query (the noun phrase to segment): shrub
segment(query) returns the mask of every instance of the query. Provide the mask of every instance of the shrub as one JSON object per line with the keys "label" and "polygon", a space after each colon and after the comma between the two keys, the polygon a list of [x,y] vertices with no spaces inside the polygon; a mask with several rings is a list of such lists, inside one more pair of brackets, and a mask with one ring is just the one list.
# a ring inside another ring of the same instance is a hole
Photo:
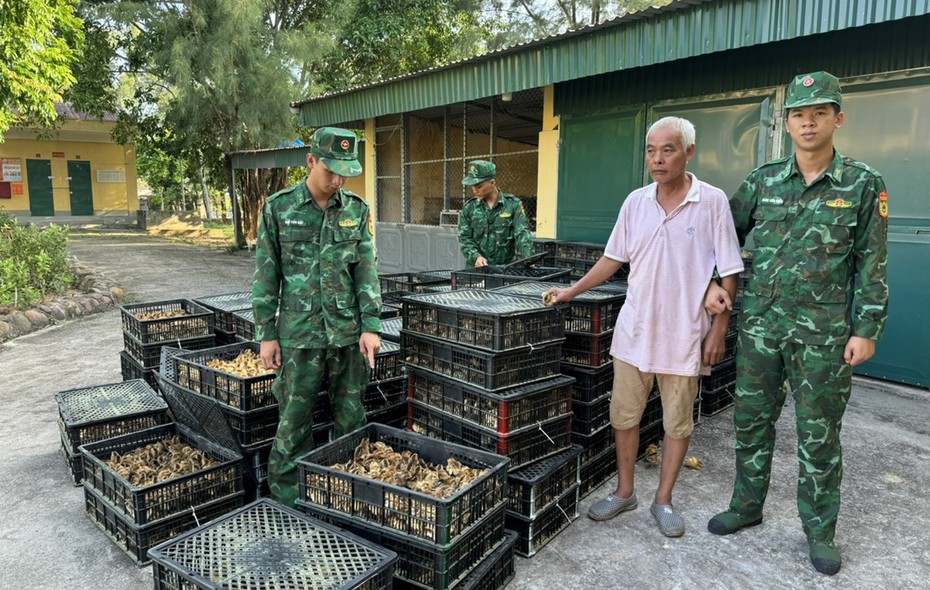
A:
{"label": "shrub", "polygon": [[54,225],[44,229],[33,225],[23,226],[10,215],[0,211],[0,306],[5,306],[24,309],[40,301],[45,295],[64,291],[71,285],[73,278],[67,264],[67,250],[68,228]]}

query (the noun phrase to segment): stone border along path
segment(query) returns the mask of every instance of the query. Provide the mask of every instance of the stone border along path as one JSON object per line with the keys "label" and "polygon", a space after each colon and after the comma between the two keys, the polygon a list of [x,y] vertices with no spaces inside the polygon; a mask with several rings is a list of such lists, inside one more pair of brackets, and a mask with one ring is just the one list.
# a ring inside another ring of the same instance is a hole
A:
{"label": "stone border along path", "polygon": [[74,283],[80,292],[74,295],[58,297],[46,303],[41,303],[23,311],[15,310],[7,314],[0,314],[0,344],[57,323],[92,314],[107,311],[119,305],[125,296],[124,290],[113,281],[77,260],[74,256],[69,256],[68,265],[75,277]]}

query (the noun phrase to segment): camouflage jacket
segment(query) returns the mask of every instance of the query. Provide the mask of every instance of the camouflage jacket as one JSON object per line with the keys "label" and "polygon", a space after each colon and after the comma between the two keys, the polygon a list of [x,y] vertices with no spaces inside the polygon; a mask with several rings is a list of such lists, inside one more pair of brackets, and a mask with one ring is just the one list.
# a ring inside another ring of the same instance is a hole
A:
{"label": "camouflage jacket", "polygon": [[253,307],[257,340],[278,340],[281,346],[300,348],[332,348],[355,344],[362,332],[380,332],[381,299],[367,204],[352,192],[340,190],[333,195],[324,211],[314,202],[305,181],[268,197],[263,207],[256,241],[256,267],[252,289]]}
{"label": "camouflage jacket", "polygon": [[751,334],[796,343],[820,345],[844,345],[851,335],[877,340],[883,332],[888,304],[887,263],[887,193],[881,175],[871,167],[836,153],[832,165],[815,181],[807,187],[793,156],[769,162],[751,173],[731,199],[730,203],[740,244],[754,227],[755,254],[741,312],[741,329]]}
{"label": "camouflage jacket", "polygon": [[460,215],[458,237],[461,250],[469,267],[473,267],[478,257],[484,256],[491,265],[511,263],[515,258],[515,250],[521,259],[530,256],[534,253],[534,245],[527,218],[520,199],[512,195],[499,192],[497,201],[493,208],[488,208],[479,198],[472,198],[466,202]]}

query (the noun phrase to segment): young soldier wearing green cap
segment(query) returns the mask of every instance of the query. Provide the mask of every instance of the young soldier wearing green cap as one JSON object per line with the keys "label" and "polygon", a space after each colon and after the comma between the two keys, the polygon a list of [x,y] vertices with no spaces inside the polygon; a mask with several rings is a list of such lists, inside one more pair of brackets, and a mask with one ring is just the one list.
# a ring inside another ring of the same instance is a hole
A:
{"label": "young soldier wearing green cap", "polygon": [[[840,154],[833,146],[833,134],[845,121],[839,80],[825,71],[797,76],[787,88],[786,125],[794,145],[794,155],[767,163],[752,172],[729,202],[741,244],[754,227],[755,256],[743,302],[738,348],[734,419],[736,434],[736,477],[729,509],[711,518],[708,531],[723,536],[761,523],[770,477],[777,422],[786,396],[786,379],[795,403],[799,463],[798,510],[809,545],[811,562],[818,571],[832,576],[841,568],[841,557],[834,543],[843,471],[840,438],[842,419],[850,394],[853,367],[870,359],[885,325],[888,300],[887,273],[887,235],[888,195],[881,175],[867,165]],[[712,284],[705,300],[711,314],[731,308],[730,296]]]}
{"label": "young soldier wearing green cap", "polygon": [[461,250],[469,266],[479,267],[513,262],[516,251],[520,259],[530,256],[534,253],[533,240],[522,203],[518,197],[501,192],[497,185],[495,164],[489,161],[477,160],[469,163],[466,174],[462,181],[463,186],[471,186],[475,196],[464,204],[460,217],[458,236]]}
{"label": "young soldier wearing green cap", "polygon": [[365,413],[361,402],[379,346],[381,300],[371,231],[369,207],[360,197],[342,188],[347,177],[358,176],[362,170],[357,158],[356,136],[350,131],[335,128],[319,128],[313,135],[307,160],[309,172],[305,181],[266,198],[262,211],[256,245],[256,267],[252,291],[256,337],[261,343],[260,355],[266,369],[280,369],[273,390],[279,404],[280,418],[269,461],[269,486],[274,500],[293,507],[298,496],[297,458],[313,449],[313,411],[324,377],[328,377],[337,437],[365,424]]}

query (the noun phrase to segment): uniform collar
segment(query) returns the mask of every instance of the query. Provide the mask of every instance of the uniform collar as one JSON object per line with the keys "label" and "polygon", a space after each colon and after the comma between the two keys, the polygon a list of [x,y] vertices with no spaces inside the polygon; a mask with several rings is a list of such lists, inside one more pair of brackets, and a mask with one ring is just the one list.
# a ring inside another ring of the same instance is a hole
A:
{"label": "uniform collar", "polygon": [[[700,202],[700,192],[699,181],[695,175],[688,171],[684,171],[691,179],[691,185],[687,194],[683,202]],[[656,202],[657,196],[657,191],[658,183],[654,182],[647,187],[646,197]]]}
{"label": "uniform collar", "polygon": [[[311,193],[307,184],[307,178],[306,176],[301,184],[301,195],[303,204],[315,203]],[[339,189],[334,194],[330,201],[333,205],[332,206],[342,208],[345,203],[345,198],[343,190]]]}
{"label": "uniform collar", "polygon": [[[832,162],[822,175],[828,177],[836,184],[841,183],[843,178],[843,157],[841,153],[834,148],[834,154]],[[792,156],[786,160],[784,167],[775,179],[776,182],[786,180],[793,176],[802,177],[801,173],[797,165],[796,156]]]}

